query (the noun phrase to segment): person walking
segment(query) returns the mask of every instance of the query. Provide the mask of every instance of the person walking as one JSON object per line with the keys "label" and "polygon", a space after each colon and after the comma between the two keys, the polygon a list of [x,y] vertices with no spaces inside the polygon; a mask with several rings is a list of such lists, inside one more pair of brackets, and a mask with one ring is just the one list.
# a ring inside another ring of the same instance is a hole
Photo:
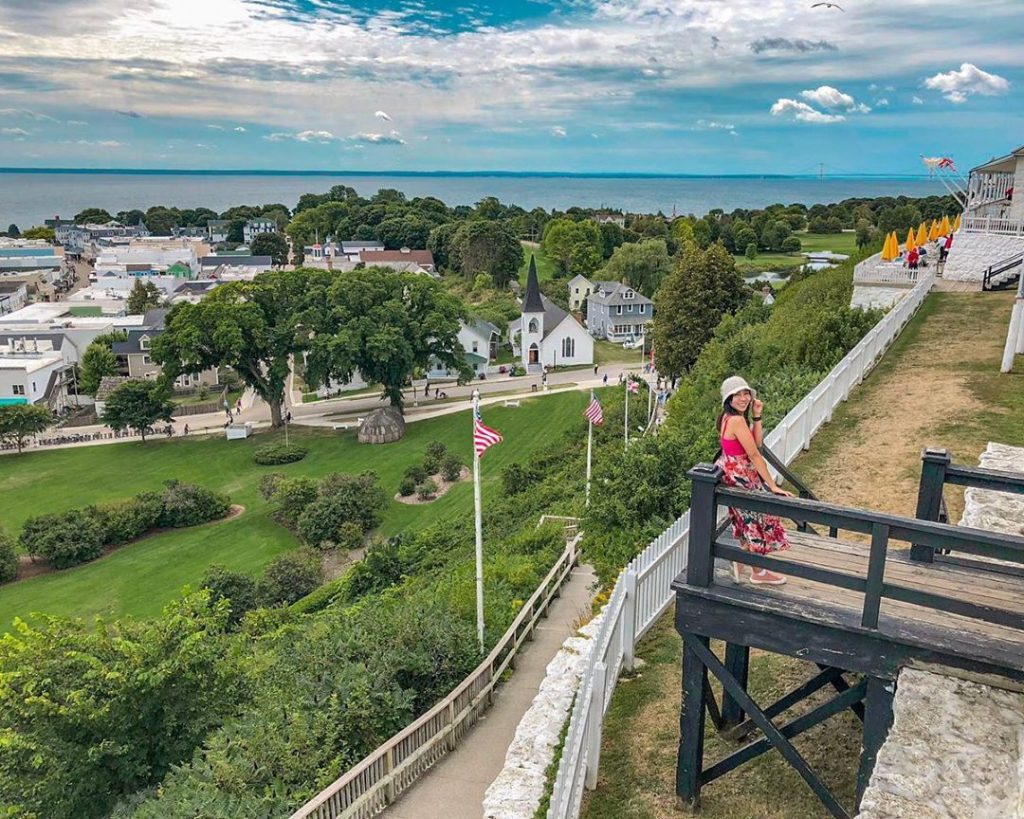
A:
{"label": "person walking", "polygon": [[[722,408],[718,421],[721,451],[716,463],[723,471],[722,481],[726,486],[790,497],[794,496],[776,484],[760,451],[763,440],[762,413],[764,403],[757,399],[756,393],[741,376],[731,376],[723,382],[720,389]],[[729,508],[733,534],[744,550],[762,555],[789,548],[787,536],[779,517],[737,508]],[[783,585],[787,578],[765,569],[752,569],[750,583],[756,585]],[[732,571],[735,582],[741,582],[740,564],[732,563]]]}
{"label": "person walking", "polygon": [[186,436],[190,435],[189,434],[189,425],[186,423],[184,426],[183,433]]}
{"label": "person walking", "polygon": [[603,377],[603,386],[607,387],[608,383],[608,373],[605,373]]}

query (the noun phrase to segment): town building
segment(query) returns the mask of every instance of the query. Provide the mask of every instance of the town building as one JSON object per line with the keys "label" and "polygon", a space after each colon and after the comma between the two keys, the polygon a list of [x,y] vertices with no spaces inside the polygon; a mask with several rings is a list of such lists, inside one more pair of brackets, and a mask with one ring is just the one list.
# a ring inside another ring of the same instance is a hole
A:
{"label": "town building", "polygon": [[[486,374],[490,371],[491,363],[497,356],[502,333],[498,327],[482,319],[473,317],[468,322],[460,321],[460,329],[458,339],[464,351],[464,359],[475,375]],[[457,370],[451,370],[434,358],[427,379],[455,378],[458,374]]]}
{"label": "town building", "polygon": [[118,330],[128,330],[142,325],[144,317],[140,315],[127,316],[77,315],[78,306],[64,302],[36,303],[28,305],[10,314],[0,315],[0,345],[22,340],[46,342],[52,350],[60,352],[67,364],[79,363],[86,349],[97,337]]}
{"label": "town building", "polygon": [[594,219],[599,225],[604,224],[614,224],[622,228],[625,228],[625,217],[622,213],[604,212],[594,216]]}
{"label": "town building", "polygon": [[592,336],[616,342],[630,341],[646,334],[646,330],[653,317],[653,301],[627,285],[619,282],[599,281],[593,283],[593,292],[587,297],[587,328]]}
{"label": "town building", "polygon": [[544,367],[587,365],[593,364],[593,339],[578,321],[543,295],[540,290],[534,257],[531,257],[526,288],[521,308],[521,317],[509,323],[509,336],[515,354],[520,358],[522,366],[530,373],[540,372]]}
{"label": "town building", "polygon": [[576,312],[580,311],[582,304],[586,301],[593,289],[593,285],[591,281],[581,274],[577,274],[568,282],[569,300],[570,310]]}
{"label": "town building", "polygon": [[56,412],[63,410],[68,403],[67,389],[72,377],[72,368],[67,364],[59,351],[55,350],[49,342],[32,339],[14,339],[0,345],[0,405],[23,404],[44,405]]}
{"label": "town building", "polygon": [[414,264],[430,275],[436,274],[436,268],[432,252],[428,250],[414,250],[404,247],[399,250],[363,250],[359,252],[359,260],[367,266],[381,266],[403,271],[410,270],[410,264]]}
{"label": "town building", "polygon": [[227,242],[231,224],[230,220],[221,220],[207,220],[207,235],[208,239],[211,244],[218,244]]}
{"label": "town building", "polygon": [[254,218],[247,221],[243,228],[243,240],[246,245],[250,245],[253,239],[257,236],[262,234],[277,233],[277,225],[272,219],[258,218]]}
{"label": "town building", "polygon": [[[151,353],[153,340],[164,332],[167,309],[160,308],[148,311],[145,315],[142,326],[128,330],[128,339],[123,342],[115,342],[112,346],[112,352],[122,363],[129,378],[155,380],[162,372],[162,367],[153,361]],[[186,390],[202,386],[217,386],[219,381],[217,368],[211,367],[196,373],[186,373],[179,376],[173,383],[173,389]]]}
{"label": "town building", "polygon": [[28,302],[28,286],[27,282],[21,281],[6,281],[0,280],[0,316],[12,313],[24,307]]}

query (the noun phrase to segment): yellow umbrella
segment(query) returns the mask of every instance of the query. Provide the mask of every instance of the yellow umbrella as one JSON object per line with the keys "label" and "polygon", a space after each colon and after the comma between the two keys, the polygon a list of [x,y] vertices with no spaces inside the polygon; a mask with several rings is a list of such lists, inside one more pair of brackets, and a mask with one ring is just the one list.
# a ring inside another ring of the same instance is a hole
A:
{"label": "yellow umbrella", "polygon": [[884,261],[890,261],[896,258],[898,254],[898,246],[895,232],[892,232],[887,235],[885,243],[883,255],[882,257]]}
{"label": "yellow umbrella", "polygon": [[918,229],[916,240],[916,245],[919,247],[927,243],[928,239],[928,231],[925,223],[921,223]]}
{"label": "yellow umbrella", "polygon": [[935,220],[933,220],[931,226],[929,234],[929,241],[936,241],[939,236],[939,223]]}
{"label": "yellow umbrella", "polygon": [[948,216],[944,215],[941,222],[940,229],[940,234],[945,236],[952,232],[951,226],[949,221]]}
{"label": "yellow umbrella", "polygon": [[912,227],[908,231],[907,238],[905,243],[905,247],[908,252],[916,248],[915,233]]}
{"label": "yellow umbrella", "polygon": [[890,257],[889,255],[890,247],[891,234],[887,234],[883,242],[881,253],[881,261],[889,261]]}
{"label": "yellow umbrella", "polygon": [[953,232],[959,231],[961,226],[961,214],[956,214],[953,225]]}

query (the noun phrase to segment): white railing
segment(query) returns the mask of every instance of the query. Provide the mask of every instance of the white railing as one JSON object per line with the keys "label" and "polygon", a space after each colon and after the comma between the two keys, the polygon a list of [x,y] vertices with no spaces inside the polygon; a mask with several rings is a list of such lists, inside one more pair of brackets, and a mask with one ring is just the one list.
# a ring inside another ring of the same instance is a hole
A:
{"label": "white railing", "polygon": [[455,748],[492,701],[493,692],[506,670],[514,668],[517,654],[525,640],[532,639],[533,629],[577,563],[579,534],[568,542],[564,551],[485,660],[447,696],[412,723],[389,739],[292,815],[289,819],[370,819],[389,805],[435,763]]}
{"label": "white railing", "polygon": [[853,278],[854,284],[891,284],[909,286],[916,285],[921,275],[926,274],[927,270],[913,270],[903,266],[902,262],[882,262],[879,253],[861,262],[856,265]]}
{"label": "white railing", "polygon": [[[548,819],[577,819],[584,786],[593,789],[597,781],[603,720],[622,669],[632,670],[636,643],[671,605],[674,598],[670,583],[685,568],[690,512],[686,512],[625,567],[618,577],[606,607],[604,619],[595,637],[570,718],[563,751],[551,797]],[[860,383],[923,302],[935,279],[928,273],[921,280],[768,435],[765,442],[788,466],[800,451],[807,449],[815,432],[831,418],[833,410],[846,399],[855,384]]]}
{"label": "white railing", "polygon": [[1024,236],[1024,221],[1004,218],[998,218],[967,216],[962,219],[961,230],[970,233],[982,233],[1013,236]]}
{"label": "white railing", "polygon": [[1006,200],[1010,189],[1013,187],[1015,174],[1011,172],[1001,172],[990,174],[971,174],[968,191],[971,205],[976,206],[988,203]]}

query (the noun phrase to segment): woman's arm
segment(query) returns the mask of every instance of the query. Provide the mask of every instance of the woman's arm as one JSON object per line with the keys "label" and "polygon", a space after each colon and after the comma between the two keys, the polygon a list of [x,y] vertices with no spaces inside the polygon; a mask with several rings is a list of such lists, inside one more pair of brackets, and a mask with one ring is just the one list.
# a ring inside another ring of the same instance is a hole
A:
{"label": "woman's arm", "polygon": [[752,406],[753,410],[753,422],[752,429],[754,441],[759,451],[763,445],[763,426],[761,421],[761,417],[763,410],[763,403],[759,400],[755,399]]}
{"label": "woman's arm", "polygon": [[732,432],[743,447],[745,452],[767,487],[772,493],[791,496],[791,493],[781,489],[775,482],[764,458],[761,454],[755,441],[754,436],[743,418],[739,416],[734,416],[729,418],[726,424],[726,430]]}

